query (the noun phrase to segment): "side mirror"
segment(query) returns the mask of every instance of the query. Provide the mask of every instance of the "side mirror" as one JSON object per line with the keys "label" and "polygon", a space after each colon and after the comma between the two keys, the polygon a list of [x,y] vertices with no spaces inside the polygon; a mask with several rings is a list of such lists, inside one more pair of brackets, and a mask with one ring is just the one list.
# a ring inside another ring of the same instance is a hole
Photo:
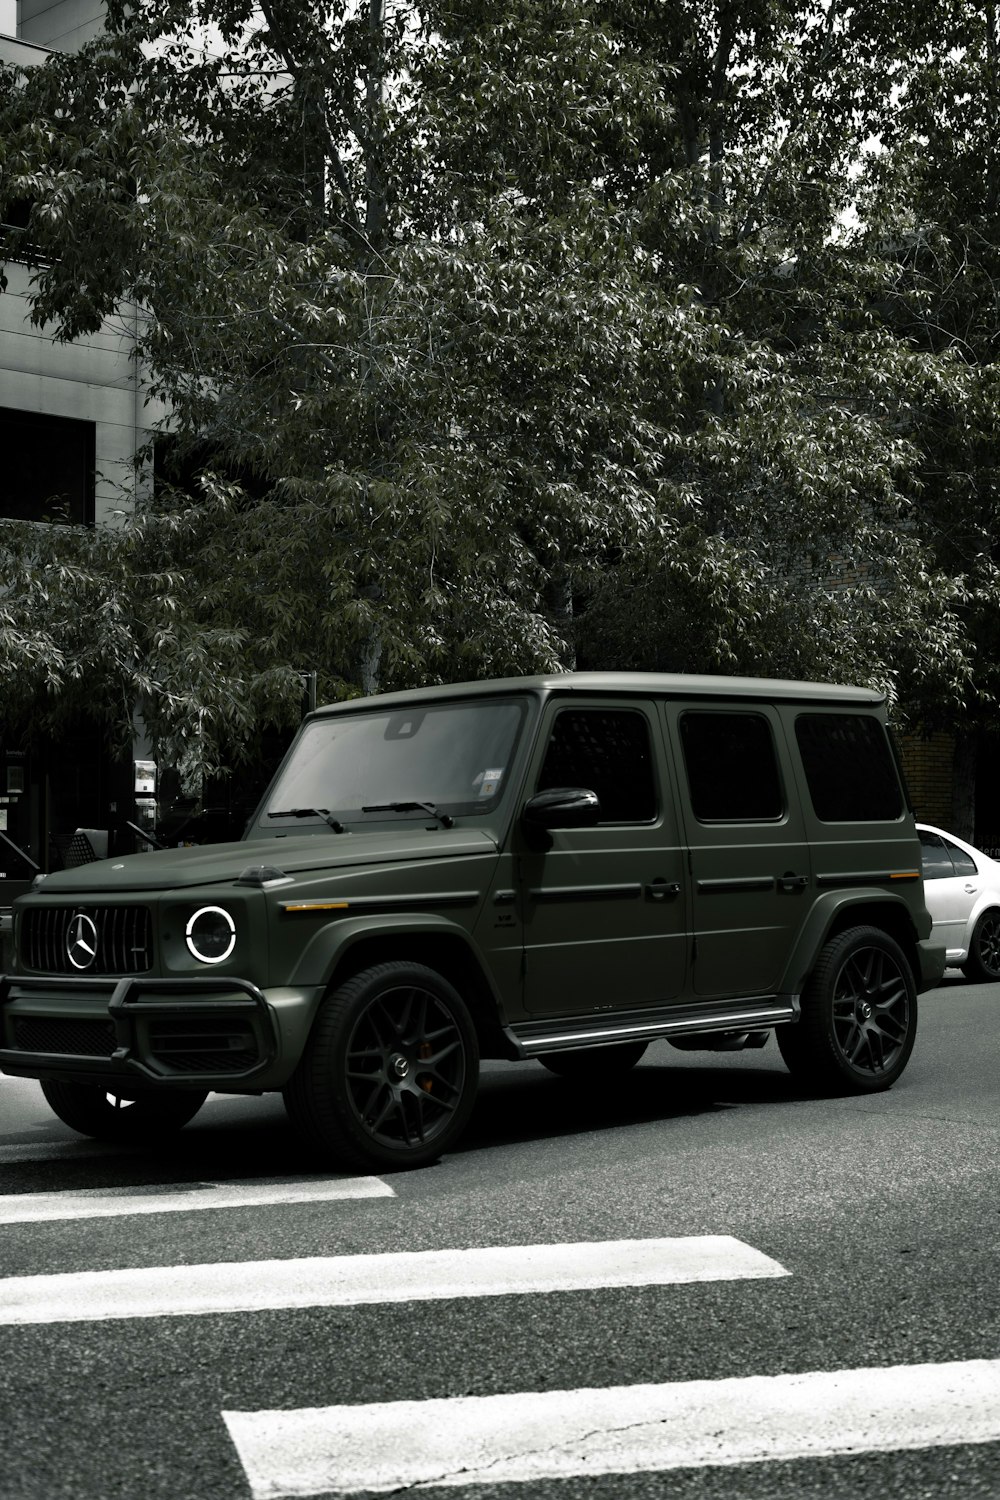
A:
{"label": "side mirror", "polygon": [[600,820],[600,802],[595,792],[581,788],[550,788],[537,793],[525,804],[522,815],[525,824],[531,828],[548,829],[594,827]]}

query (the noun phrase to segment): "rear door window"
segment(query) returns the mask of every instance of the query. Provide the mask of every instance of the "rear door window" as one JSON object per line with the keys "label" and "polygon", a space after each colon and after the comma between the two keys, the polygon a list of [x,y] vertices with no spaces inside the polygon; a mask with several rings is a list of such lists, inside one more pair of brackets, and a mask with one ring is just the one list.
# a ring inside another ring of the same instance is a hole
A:
{"label": "rear door window", "polygon": [[728,822],[773,822],[784,813],[783,788],[770,725],[762,715],[750,712],[711,712],[687,711],[680,716],[680,730],[692,810],[701,823]]}

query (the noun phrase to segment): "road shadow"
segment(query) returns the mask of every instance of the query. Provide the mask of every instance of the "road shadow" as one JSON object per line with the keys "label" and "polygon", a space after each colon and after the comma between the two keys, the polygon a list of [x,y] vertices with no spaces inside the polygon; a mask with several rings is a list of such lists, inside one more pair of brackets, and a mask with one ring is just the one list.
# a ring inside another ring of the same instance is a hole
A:
{"label": "road shadow", "polygon": [[[789,1104],[819,1097],[773,1067],[713,1065],[699,1055],[696,1065],[644,1062],[632,1071],[579,1081],[560,1078],[534,1063],[492,1068],[484,1073],[471,1119],[452,1155],[522,1143],[728,1112],[743,1106]],[[180,1132],[160,1144],[102,1146],[92,1141],[57,1143],[60,1150],[81,1153],[3,1164],[2,1191],[8,1193],[114,1188],[123,1191],[209,1182],[367,1175],[380,1175],[374,1167],[370,1173],[355,1173],[310,1150],[282,1115],[272,1109],[265,1120],[213,1119],[210,1107]]]}
{"label": "road shadow", "polygon": [[359,1175],[332,1167],[330,1160],[308,1151],[289,1123],[278,1115],[262,1123],[238,1121],[212,1122],[209,1110],[203,1120],[198,1116],[184,1129],[161,1142],[104,1145],[81,1137],[52,1145],[63,1154],[2,1164],[2,1193],[74,1191],[113,1188],[123,1191],[217,1181],[239,1181],[272,1178],[288,1181],[300,1178]]}
{"label": "road shadow", "polygon": [[801,1102],[809,1096],[789,1076],[770,1069],[677,1066],[646,1063],[630,1072],[577,1081],[548,1074],[540,1066],[536,1075],[520,1069],[509,1078],[498,1072],[484,1076],[470,1124],[451,1154],[504,1145],[727,1112],[743,1105]]}

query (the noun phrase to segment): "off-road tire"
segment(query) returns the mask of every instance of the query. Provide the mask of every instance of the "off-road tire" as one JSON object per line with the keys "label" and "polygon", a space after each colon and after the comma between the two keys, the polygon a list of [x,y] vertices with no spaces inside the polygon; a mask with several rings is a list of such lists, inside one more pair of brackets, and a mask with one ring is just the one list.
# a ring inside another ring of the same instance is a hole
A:
{"label": "off-road tire", "polygon": [[420,1167],[437,1159],[453,1145],[466,1126],[478,1088],[479,1050],[475,1028],[465,1003],[449,981],[425,964],[396,961],[372,967],[354,976],[326,997],[314,1022],[304,1053],[282,1096],[293,1124],[311,1147],[349,1166],[382,1171]]}
{"label": "off-road tire", "polygon": [[868,1094],[888,1089],[903,1072],[913,1047],[917,1024],[917,992],[911,967],[898,943],[880,928],[867,926],[848,929],[826,942],[802,993],[800,1022],[776,1028],[779,1050],[790,1071],[811,1087],[833,1094]]}

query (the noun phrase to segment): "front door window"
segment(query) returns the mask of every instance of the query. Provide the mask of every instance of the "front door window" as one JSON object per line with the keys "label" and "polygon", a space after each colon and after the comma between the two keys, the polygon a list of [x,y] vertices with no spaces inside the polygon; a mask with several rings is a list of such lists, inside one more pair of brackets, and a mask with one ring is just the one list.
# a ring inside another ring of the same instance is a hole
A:
{"label": "front door window", "polygon": [[540,791],[558,787],[579,787],[595,792],[600,802],[602,823],[624,823],[649,822],[656,814],[656,795],[648,723],[643,715],[631,710],[563,710],[556,716],[536,789]]}

